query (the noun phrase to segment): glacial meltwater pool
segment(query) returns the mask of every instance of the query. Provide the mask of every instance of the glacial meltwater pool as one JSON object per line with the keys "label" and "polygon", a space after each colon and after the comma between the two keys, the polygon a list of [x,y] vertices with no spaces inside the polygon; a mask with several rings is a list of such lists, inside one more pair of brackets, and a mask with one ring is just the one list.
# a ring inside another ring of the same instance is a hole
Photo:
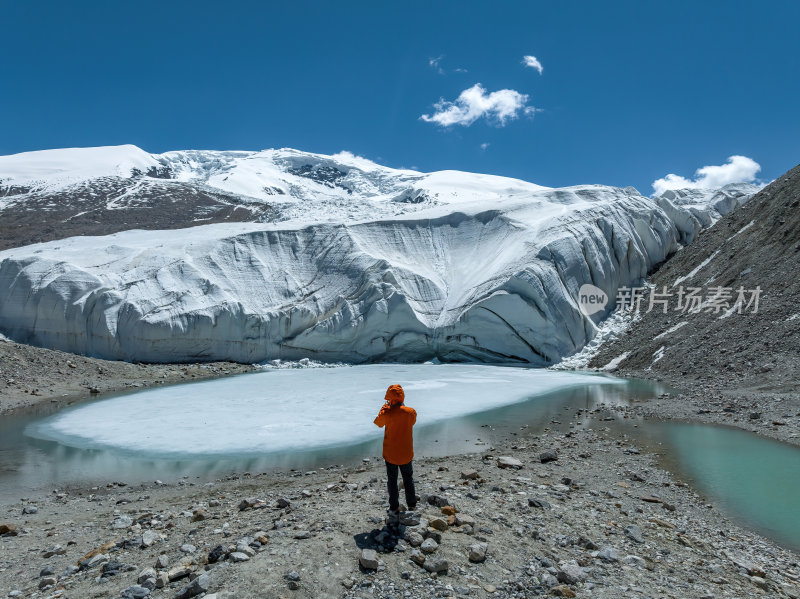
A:
{"label": "glacial meltwater pool", "polygon": [[[84,402],[65,409],[4,418],[0,423],[0,497],[9,501],[44,488],[124,480],[128,483],[189,477],[208,480],[236,472],[260,472],[276,468],[310,469],[322,465],[354,463],[365,457],[380,458],[382,431],[372,424],[388,384],[400,383],[406,391],[407,403],[418,411],[414,448],[418,457],[484,451],[498,432],[515,431],[526,424],[533,433],[548,427],[568,429],[570,419],[578,409],[591,410],[601,405],[626,405],[666,390],[655,383],[582,373],[483,365],[402,365],[396,364],[328,368],[274,369],[222,379],[161,387]],[[740,522],[791,548],[800,551],[800,449],[733,428],[663,422],[618,420],[614,422],[587,422],[596,429],[607,426],[660,454],[661,463]]]}
{"label": "glacial meltwater pool", "polygon": [[0,425],[0,495],[15,497],[38,488],[90,482],[174,480],[183,476],[213,478],[232,472],[259,472],[275,468],[310,468],[380,456],[382,433],[373,423],[389,384],[400,383],[406,391],[407,403],[418,411],[414,448],[418,456],[484,451],[492,441],[492,427],[518,427],[525,424],[541,429],[563,413],[565,408],[591,408],[601,403],[624,404],[637,395],[654,393],[654,385],[590,374],[482,365],[405,365],[396,364],[325,368],[277,369],[213,380],[153,388],[85,402],[57,411],[43,407],[38,413],[3,419]]}

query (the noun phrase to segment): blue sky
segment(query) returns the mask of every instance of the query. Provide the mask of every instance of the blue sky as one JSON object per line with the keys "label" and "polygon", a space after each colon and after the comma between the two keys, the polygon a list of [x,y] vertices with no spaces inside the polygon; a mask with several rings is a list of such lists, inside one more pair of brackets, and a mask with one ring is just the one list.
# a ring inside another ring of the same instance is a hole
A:
{"label": "blue sky", "polygon": [[[800,1],[544,2],[216,2],[31,2],[2,2],[4,29],[0,44],[0,155],[45,148],[133,143],[153,153],[174,149],[255,149],[289,147],[324,153],[347,150],[390,166],[425,170],[456,169],[507,175],[551,186],[590,183],[633,185],[650,194],[652,181],[671,173],[690,179],[699,167],[724,164],[730,155],[747,156],[762,166],[757,178],[768,181],[800,162],[800,44],[795,30],[800,18]],[[523,56],[535,56],[543,70],[523,65]],[[471,102],[451,104],[466,90],[472,89]]]}

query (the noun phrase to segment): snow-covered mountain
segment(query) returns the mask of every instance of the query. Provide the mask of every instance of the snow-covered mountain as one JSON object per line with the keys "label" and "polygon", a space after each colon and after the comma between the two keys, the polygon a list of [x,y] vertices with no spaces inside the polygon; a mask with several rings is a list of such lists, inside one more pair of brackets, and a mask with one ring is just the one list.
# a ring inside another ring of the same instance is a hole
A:
{"label": "snow-covered mountain", "polygon": [[523,196],[544,187],[511,178],[450,171],[426,173],[388,168],[345,152],[329,156],[286,149],[255,152],[233,151],[179,151],[150,155],[134,145],[38,151],[0,157],[0,249],[83,234],[100,235],[134,228],[169,229],[221,222],[269,222],[291,220],[309,223],[376,216],[396,216],[434,205]]}
{"label": "snow-covered mountain", "polygon": [[[283,149],[258,152],[189,151],[150,155],[131,145],[111,148],[56,150],[0,157],[0,233],[26,214],[86,210],[113,235],[72,237],[58,240],[69,226],[49,225],[51,241],[0,252],[0,333],[30,343],[104,357],[151,361],[222,359],[251,362],[308,357],[327,361],[446,360],[519,361],[546,365],[578,350],[592,337],[603,311],[588,319],[576,306],[578,288],[592,282],[614,298],[618,287],[633,284],[722,214],[748,198],[757,188],[738,187],[652,199],[629,189],[593,185],[551,189],[509,178],[450,171],[431,173],[391,169],[346,153],[328,156]],[[169,231],[124,229],[152,228],[148,213],[170,215]],[[198,203],[217,221],[253,221],[199,226]],[[122,210],[136,221],[112,219]],[[220,217],[227,201],[231,218]]]}

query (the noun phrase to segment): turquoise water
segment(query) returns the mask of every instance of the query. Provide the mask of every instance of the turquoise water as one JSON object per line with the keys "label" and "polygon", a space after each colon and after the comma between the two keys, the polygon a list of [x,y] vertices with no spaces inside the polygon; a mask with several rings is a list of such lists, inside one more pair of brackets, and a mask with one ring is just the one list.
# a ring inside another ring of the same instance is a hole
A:
{"label": "turquoise water", "polygon": [[694,488],[707,495],[714,507],[720,507],[744,524],[789,547],[800,550],[800,449],[735,428],[681,423],[646,423],[641,431],[658,440],[667,451],[664,457],[665,465],[683,475]]}

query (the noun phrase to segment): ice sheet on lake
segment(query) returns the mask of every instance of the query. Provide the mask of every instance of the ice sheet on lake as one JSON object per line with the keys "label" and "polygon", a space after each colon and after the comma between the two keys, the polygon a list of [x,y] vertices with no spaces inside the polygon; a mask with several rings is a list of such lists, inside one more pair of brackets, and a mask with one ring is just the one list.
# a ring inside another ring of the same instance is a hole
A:
{"label": "ice sheet on lake", "polygon": [[381,437],[382,433],[372,422],[382,404],[386,386],[397,383],[404,385],[407,403],[418,411],[418,427],[507,405],[564,388],[592,384],[616,384],[623,380],[585,374],[481,365],[372,365],[339,368],[271,370],[249,375],[143,391],[80,406],[60,413],[29,428],[27,434],[77,447],[114,449],[145,455],[168,457],[283,452],[346,445]]}

